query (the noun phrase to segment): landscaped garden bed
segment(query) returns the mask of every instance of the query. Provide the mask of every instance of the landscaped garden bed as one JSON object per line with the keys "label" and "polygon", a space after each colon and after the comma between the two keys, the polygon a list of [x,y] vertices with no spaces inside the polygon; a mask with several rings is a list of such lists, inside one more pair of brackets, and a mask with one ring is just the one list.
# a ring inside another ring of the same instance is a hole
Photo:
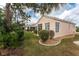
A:
{"label": "landscaped garden bed", "polygon": [[50,30],[49,31],[47,30],[41,30],[39,33],[40,41],[39,39],[39,44],[46,46],[54,46],[58,45],[61,41],[60,39],[57,40],[53,38],[54,36],[54,31]]}
{"label": "landscaped garden bed", "polygon": [[55,40],[51,39],[53,40],[48,39],[46,42],[42,42],[42,40],[39,40],[39,44],[46,46],[55,46],[61,43],[61,40]]}

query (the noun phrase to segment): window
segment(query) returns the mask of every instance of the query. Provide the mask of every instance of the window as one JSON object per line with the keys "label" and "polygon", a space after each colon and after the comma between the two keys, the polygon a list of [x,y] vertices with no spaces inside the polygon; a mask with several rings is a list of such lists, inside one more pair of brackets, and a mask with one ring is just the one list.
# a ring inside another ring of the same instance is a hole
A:
{"label": "window", "polygon": [[58,22],[55,23],[55,28],[56,32],[59,32],[59,27],[60,23]]}
{"label": "window", "polygon": [[39,31],[42,30],[42,24],[38,24],[38,29]]}
{"label": "window", "polygon": [[49,30],[50,24],[49,23],[45,23],[45,30]]}

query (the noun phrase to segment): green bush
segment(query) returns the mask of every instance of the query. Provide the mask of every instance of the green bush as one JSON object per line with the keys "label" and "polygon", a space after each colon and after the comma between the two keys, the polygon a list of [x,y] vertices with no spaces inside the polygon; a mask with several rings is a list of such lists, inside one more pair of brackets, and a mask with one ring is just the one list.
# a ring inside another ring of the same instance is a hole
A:
{"label": "green bush", "polygon": [[4,24],[0,25],[0,30],[1,28],[0,33],[0,47],[7,48],[16,48],[21,46],[22,44],[23,46],[24,36],[24,32],[21,26],[20,26],[16,24],[12,24],[12,30],[10,32],[6,32],[5,29],[6,28],[2,25]]}
{"label": "green bush", "polygon": [[49,37],[49,32],[46,30],[42,30],[39,32],[39,36],[42,40],[44,43]]}
{"label": "green bush", "polygon": [[54,35],[54,31],[53,30],[49,30],[49,39],[53,39]]}
{"label": "green bush", "polygon": [[13,29],[17,34],[17,43],[19,46],[23,45],[24,39],[24,32],[23,28],[20,24],[14,23],[13,25]]}
{"label": "green bush", "polygon": [[[17,32],[13,31],[9,33],[7,33],[2,35],[3,36],[3,41],[2,42],[3,42],[3,46],[4,46],[4,48],[17,48],[17,47],[20,47],[23,43],[22,42],[24,39],[20,36],[20,34],[18,34]],[[21,34],[22,34],[22,33]],[[23,39],[23,40],[22,40]]]}
{"label": "green bush", "polygon": [[76,27],[76,32],[79,32],[79,26]]}
{"label": "green bush", "polygon": [[[22,45],[23,45],[24,38],[24,34],[23,25],[18,22],[17,23],[11,22],[10,26],[8,28],[6,25],[7,23],[4,18],[5,15],[4,14],[1,9],[0,11],[0,47],[3,46],[3,48],[8,48],[8,47],[12,48],[16,48],[21,46]],[[3,14],[3,15],[2,16],[2,14]]]}
{"label": "green bush", "polygon": [[18,39],[17,41],[18,37],[18,34],[17,33],[13,31],[14,32],[10,32],[10,39],[9,37],[10,43],[9,41],[10,47],[14,48],[18,47]]}
{"label": "green bush", "polygon": [[17,37],[17,33],[13,32],[9,32],[11,33],[7,33],[2,35],[3,37],[3,41],[2,41],[4,49],[5,48],[15,48],[19,45],[16,44],[18,44]]}
{"label": "green bush", "polygon": [[10,34],[9,33],[5,33],[4,35],[3,33],[3,48],[7,48],[10,47],[11,39],[10,38]]}
{"label": "green bush", "polygon": [[3,36],[1,32],[0,33],[0,48],[4,47],[3,46]]}

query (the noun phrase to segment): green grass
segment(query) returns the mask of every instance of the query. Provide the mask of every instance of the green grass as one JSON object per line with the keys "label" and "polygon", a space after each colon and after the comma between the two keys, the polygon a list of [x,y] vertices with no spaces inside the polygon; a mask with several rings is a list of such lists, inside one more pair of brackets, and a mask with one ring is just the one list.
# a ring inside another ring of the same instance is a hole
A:
{"label": "green grass", "polygon": [[[24,51],[25,55],[36,56],[48,56],[48,55],[52,56],[56,55],[54,56],[60,56],[60,55],[65,56],[69,55],[67,56],[72,55],[77,55],[73,52],[78,51],[79,51],[79,46],[78,46],[72,43],[74,42],[72,41],[79,40],[79,35],[77,35],[73,38],[67,38],[63,39],[61,43],[59,45],[55,46],[48,47],[44,46],[43,46],[38,43],[39,37],[35,36],[34,33],[28,32],[27,31],[25,37],[29,39],[25,39],[24,44]],[[28,34],[29,34],[29,35],[28,36]],[[78,53],[77,52],[77,54],[78,54]]]}

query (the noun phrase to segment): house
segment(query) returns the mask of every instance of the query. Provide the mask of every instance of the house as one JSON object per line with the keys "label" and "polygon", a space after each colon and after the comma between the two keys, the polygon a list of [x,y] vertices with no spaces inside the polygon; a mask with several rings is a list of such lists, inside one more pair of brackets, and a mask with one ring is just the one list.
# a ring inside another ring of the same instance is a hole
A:
{"label": "house", "polygon": [[55,17],[43,16],[42,16],[37,23],[38,24],[37,29],[38,30],[53,30],[55,34],[54,38],[61,37],[69,35],[71,35],[75,34],[75,28],[76,30],[75,25],[75,23],[74,23],[60,19]]}
{"label": "house", "polygon": [[27,25],[26,30],[33,31],[37,29],[37,25],[36,24],[38,23],[35,23]]}

